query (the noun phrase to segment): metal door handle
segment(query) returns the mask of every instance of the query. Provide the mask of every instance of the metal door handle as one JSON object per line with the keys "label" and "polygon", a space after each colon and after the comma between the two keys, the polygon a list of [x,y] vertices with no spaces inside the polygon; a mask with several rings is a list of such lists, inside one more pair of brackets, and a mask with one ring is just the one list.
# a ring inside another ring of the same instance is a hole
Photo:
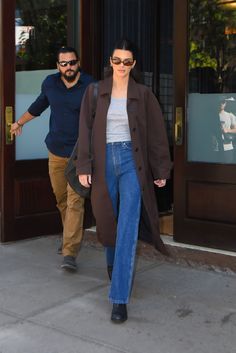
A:
{"label": "metal door handle", "polygon": [[5,128],[6,144],[11,144],[13,143],[13,139],[10,132],[11,126],[13,122],[13,107],[11,106],[6,106],[5,109]]}
{"label": "metal door handle", "polygon": [[181,107],[176,107],[175,122],[175,144],[178,145],[182,145],[183,141],[183,108]]}

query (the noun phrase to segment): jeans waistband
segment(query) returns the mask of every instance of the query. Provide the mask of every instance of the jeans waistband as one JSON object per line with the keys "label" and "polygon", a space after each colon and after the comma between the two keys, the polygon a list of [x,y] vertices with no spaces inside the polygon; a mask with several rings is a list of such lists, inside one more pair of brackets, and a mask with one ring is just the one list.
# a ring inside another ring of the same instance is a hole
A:
{"label": "jeans waistband", "polygon": [[107,143],[107,146],[119,145],[126,144],[131,144],[131,141],[121,141],[117,142],[111,142]]}

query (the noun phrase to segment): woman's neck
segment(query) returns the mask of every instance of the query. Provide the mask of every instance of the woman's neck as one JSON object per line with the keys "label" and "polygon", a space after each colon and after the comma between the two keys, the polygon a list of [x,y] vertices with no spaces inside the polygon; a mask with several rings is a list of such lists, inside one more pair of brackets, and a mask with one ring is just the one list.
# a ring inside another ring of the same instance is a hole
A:
{"label": "woman's neck", "polygon": [[122,78],[113,76],[113,82],[112,93],[112,97],[117,98],[125,98],[127,97],[127,93],[128,87],[129,76]]}

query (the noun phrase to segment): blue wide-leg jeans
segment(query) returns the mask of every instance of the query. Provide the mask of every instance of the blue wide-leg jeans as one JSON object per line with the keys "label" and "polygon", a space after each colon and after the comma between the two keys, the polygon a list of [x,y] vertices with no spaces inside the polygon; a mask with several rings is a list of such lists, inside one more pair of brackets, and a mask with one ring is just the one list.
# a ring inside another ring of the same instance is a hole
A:
{"label": "blue wide-leg jeans", "polygon": [[117,221],[117,226],[116,243],[115,247],[106,247],[107,265],[113,266],[112,278],[109,298],[112,303],[123,304],[128,303],[132,286],[135,259],[139,225],[141,204],[141,192],[133,158],[131,142],[117,142],[113,143],[108,143],[106,149],[106,181],[109,193],[112,203]]}

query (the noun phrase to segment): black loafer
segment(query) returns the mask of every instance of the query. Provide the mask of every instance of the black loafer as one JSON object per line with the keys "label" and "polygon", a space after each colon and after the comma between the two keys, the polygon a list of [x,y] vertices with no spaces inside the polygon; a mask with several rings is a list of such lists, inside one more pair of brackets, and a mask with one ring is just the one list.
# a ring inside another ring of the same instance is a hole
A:
{"label": "black loafer", "polygon": [[112,265],[108,265],[107,267],[107,271],[109,279],[111,280],[112,279],[112,275],[113,267]]}
{"label": "black loafer", "polygon": [[122,323],[126,321],[128,317],[127,314],[127,309],[126,304],[113,304],[113,306],[111,316],[111,321],[114,323]]}

